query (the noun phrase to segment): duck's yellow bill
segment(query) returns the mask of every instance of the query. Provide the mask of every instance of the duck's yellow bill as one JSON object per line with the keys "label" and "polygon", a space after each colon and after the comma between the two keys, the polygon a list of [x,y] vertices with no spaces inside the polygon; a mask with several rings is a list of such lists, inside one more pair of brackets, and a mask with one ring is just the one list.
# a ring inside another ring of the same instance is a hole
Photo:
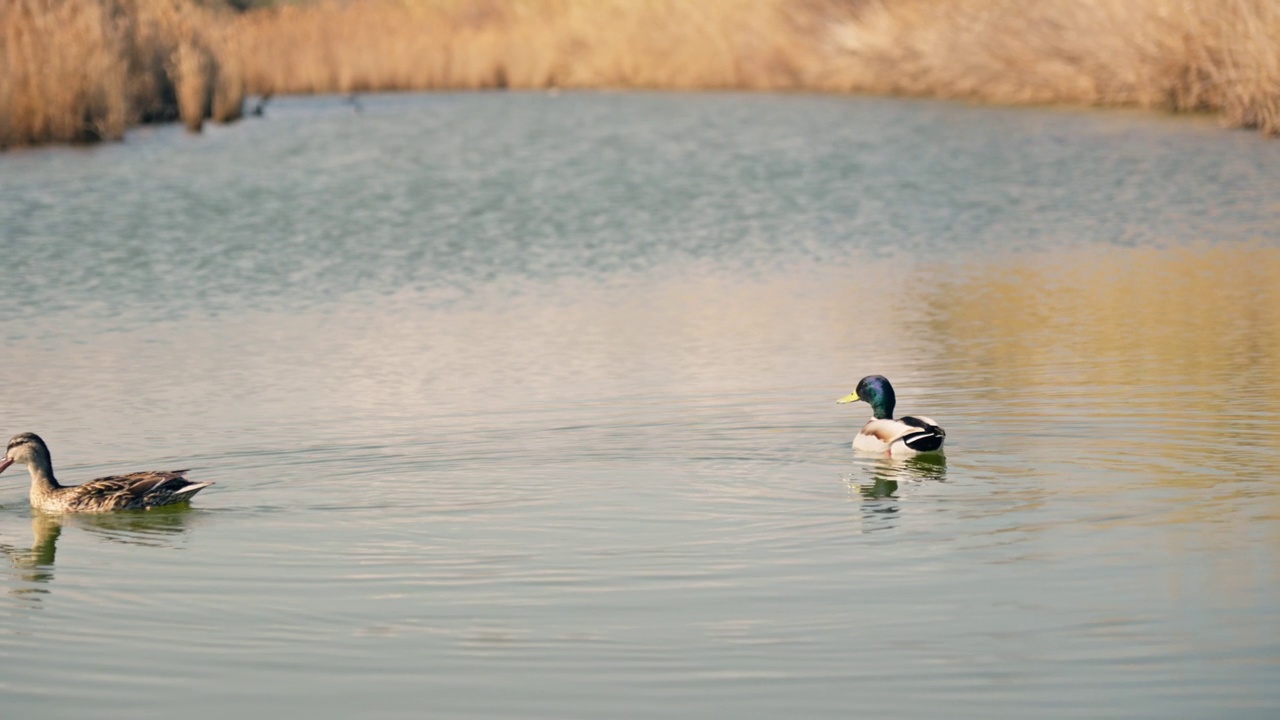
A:
{"label": "duck's yellow bill", "polygon": [[860,399],[855,392],[845,396],[835,401],[840,404],[855,402],[859,401]]}

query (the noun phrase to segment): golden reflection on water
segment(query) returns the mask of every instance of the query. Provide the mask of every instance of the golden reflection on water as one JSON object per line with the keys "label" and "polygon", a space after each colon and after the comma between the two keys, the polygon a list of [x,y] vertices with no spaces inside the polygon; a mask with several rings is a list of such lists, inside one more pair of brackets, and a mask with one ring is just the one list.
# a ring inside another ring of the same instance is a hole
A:
{"label": "golden reflection on water", "polygon": [[1161,451],[1215,445],[1224,451],[1243,444],[1275,441],[1280,395],[1280,249],[1253,246],[1209,246],[1197,248],[1096,249],[1008,260],[940,279],[930,298],[932,310],[927,328],[944,350],[948,372],[999,393],[1006,413],[1038,414],[1048,398],[1096,419],[1119,418],[1138,423],[1184,422],[1188,442],[1164,442]]}
{"label": "golden reflection on water", "polygon": [[[930,328],[945,345],[952,372],[972,374],[1010,388],[1039,393],[1049,388],[1079,389],[1086,383],[1100,388],[1121,387],[1149,394],[1153,406],[1173,412],[1185,410],[1187,400],[1200,400],[1206,410],[1222,412],[1232,407],[1274,409],[1280,398],[1280,250],[1274,247],[1235,244],[1164,248],[1080,248],[975,265],[940,279],[929,297],[933,309]],[[1207,393],[1207,382],[1221,394]]]}
{"label": "golden reflection on water", "polygon": [[[1259,244],[1150,248],[1087,247],[963,265],[938,274],[927,297],[929,312],[916,330],[937,344],[937,381],[948,386],[948,415],[962,415],[951,447],[984,434],[988,452],[1035,459],[1057,497],[1097,493],[1114,496],[1117,513],[1111,524],[1183,524],[1197,537],[1167,536],[1172,546],[1222,542],[1231,534],[1247,533],[1280,544],[1280,494],[1274,483],[1280,472],[1280,249]],[[1249,523],[1252,528],[1205,532],[1206,523]]]}

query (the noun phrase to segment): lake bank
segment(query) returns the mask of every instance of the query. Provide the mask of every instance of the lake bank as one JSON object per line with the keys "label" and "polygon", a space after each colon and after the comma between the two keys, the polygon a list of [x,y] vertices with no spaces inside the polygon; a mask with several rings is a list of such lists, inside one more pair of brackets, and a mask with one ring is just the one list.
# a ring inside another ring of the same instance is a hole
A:
{"label": "lake bank", "polygon": [[1023,4],[1002,0],[892,0],[821,0],[593,2],[582,0],[517,0],[464,3],[444,0],[303,3],[236,12],[229,4],[136,0],[20,0],[0,10],[4,49],[0,54],[0,146],[119,139],[132,124],[181,119],[194,131],[207,119],[223,122],[239,118],[247,92],[258,95],[417,90],[566,88],[809,91],[938,97],[1004,104],[1060,104],[1217,113],[1225,125],[1280,133],[1280,7],[1263,0],[1160,0],[1137,7],[1112,0]]}

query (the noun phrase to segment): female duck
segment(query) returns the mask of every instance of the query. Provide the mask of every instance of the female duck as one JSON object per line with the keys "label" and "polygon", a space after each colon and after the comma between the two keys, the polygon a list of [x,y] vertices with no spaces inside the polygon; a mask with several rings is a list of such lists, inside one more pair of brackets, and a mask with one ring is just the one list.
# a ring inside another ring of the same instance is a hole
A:
{"label": "female duck", "polygon": [[921,453],[941,452],[946,432],[931,419],[924,416],[893,418],[896,396],[888,379],[878,375],[863,377],[853,392],[837,401],[841,403],[864,401],[871,405],[874,417],[866,423],[855,437],[852,444],[854,449],[887,454],[892,457],[905,457]]}
{"label": "female duck", "polygon": [[49,450],[43,440],[33,433],[23,433],[10,440],[4,457],[0,462],[0,473],[13,463],[26,463],[32,479],[30,501],[33,507],[49,513],[92,512],[145,509],[188,501],[198,491],[215,483],[209,482],[194,483],[183,478],[187,470],[141,472],[124,475],[99,478],[77,486],[63,486],[54,478]]}

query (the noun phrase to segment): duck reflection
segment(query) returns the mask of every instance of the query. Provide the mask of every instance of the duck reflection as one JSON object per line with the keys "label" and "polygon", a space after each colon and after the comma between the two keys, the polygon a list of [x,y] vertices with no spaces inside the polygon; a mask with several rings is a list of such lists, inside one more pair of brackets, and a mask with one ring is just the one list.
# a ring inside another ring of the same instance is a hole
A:
{"label": "duck reflection", "polygon": [[56,543],[62,529],[61,522],[55,517],[36,512],[31,519],[33,539],[30,549],[8,545],[0,545],[0,549],[9,559],[16,579],[20,580],[23,584],[12,589],[10,593],[18,597],[43,594],[49,591],[41,585],[51,581],[53,577],[53,566],[56,553]]}
{"label": "duck reflection", "polygon": [[57,544],[65,526],[73,526],[108,542],[155,547],[172,546],[177,538],[187,531],[190,520],[198,514],[186,505],[142,511],[133,511],[88,515],[51,515],[33,509],[31,519],[32,543],[29,548],[0,543],[0,552],[9,558],[15,582],[9,593],[17,597],[38,600],[40,595],[49,593],[48,585],[53,579]]}
{"label": "duck reflection", "polygon": [[850,478],[850,483],[863,498],[874,499],[896,497],[900,483],[930,481],[946,481],[946,461],[943,455],[920,455],[904,459],[894,459],[888,458],[878,459],[864,468],[868,471],[868,477],[860,483],[856,478]]}
{"label": "duck reflection", "polygon": [[63,516],[63,522],[72,523],[77,527],[110,542],[155,547],[173,546],[175,539],[187,531],[192,520],[202,513],[185,504],[153,508],[149,510]]}
{"label": "duck reflection", "polygon": [[869,531],[887,529],[894,526],[894,518],[900,510],[901,491],[915,483],[927,481],[946,481],[946,461],[943,455],[920,455],[904,459],[878,458],[858,468],[866,475],[853,474],[847,478],[850,488],[863,503],[864,520],[870,521],[866,527]]}

